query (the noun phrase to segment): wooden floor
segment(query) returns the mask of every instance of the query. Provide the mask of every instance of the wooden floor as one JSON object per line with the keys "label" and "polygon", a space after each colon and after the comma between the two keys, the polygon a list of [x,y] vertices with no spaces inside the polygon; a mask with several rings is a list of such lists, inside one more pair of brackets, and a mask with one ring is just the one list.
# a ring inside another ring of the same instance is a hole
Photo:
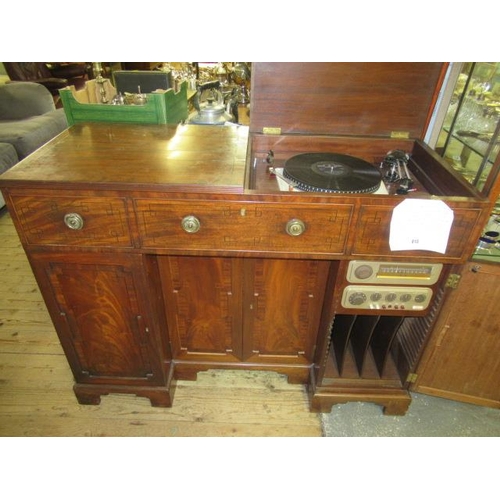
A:
{"label": "wooden floor", "polygon": [[0,436],[283,436],[322,436],[320,416],[309,412],[306,392],[304,386],[288,384],[285,377],[267,372],[210,371],[200,374],[196,382],[178,382],[173,407],[167,409],[151,407],[149,400],[127,395],[111,395],[103,397],[100,406],[78,405],[72,390],[73,378],[8,212],[4,207],[0,214]]}

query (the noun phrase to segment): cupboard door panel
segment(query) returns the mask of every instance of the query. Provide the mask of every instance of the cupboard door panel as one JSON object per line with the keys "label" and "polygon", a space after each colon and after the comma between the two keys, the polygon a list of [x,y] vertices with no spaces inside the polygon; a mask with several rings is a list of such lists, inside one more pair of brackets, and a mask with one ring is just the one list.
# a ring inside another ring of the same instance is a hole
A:
{"label": "cupboard door panel", "polygon": [[183,360],[235,361],[241,357],[241,273],[242,259],[171,256],[173,257],[159,257],[160,268],[166,311],[174,357]]}
{"label": "cupboard door panel", "polygon": [[257,361],[261,363],[280,363],[303,364],[311,361],[316,341],[329,267],[329,262],[320,261],[265,259],[248,261],[245,283],[247,296],[245,300],[244,357],[245,361]]}
{"label": "cupboard door panel", "polygon": [[86,254],[77,261],[76,256],[67,257],[46,255],[33,259],[35,271],[45,276],[44,286],[50,289],[55,304],[49,306],[61,340],[67,352],[76,380],[81,383],[97,382],[117,384],[134,384],[162,380],[158,349],[151,337],[153,333],[148,319],[146,294],[142,284],[141,268],[134,265],[132,258],[117,255],[107,256]]}
{"label": "cupboard door panel", "polygon": [[457,289],[450,292],[450,296],[443,308],[418,370],[417,382],[413,390],[452,399],[489,406],[500,407],[500,322],[500,310],[497,306],[500,302],[500,270],[497,264],[470,263],[462,269],[460,282]]}

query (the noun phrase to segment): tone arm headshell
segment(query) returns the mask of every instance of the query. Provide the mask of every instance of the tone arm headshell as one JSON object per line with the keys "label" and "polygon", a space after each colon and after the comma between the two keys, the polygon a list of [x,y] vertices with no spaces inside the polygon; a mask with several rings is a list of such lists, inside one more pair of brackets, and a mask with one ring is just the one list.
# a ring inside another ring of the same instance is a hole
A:
{"label": "tone arm headshell", "polygon": [[412,180],[408,170],[407,164],[410,158],[410,155],[404,151],[400,150],[394,150],[388,152],[382,161],[380,167],[386,169],[384,176],[384,180],[389,183],[397,183],[398,185],[396,192],[397,194],[406,195],[412,188],[414,181]]}

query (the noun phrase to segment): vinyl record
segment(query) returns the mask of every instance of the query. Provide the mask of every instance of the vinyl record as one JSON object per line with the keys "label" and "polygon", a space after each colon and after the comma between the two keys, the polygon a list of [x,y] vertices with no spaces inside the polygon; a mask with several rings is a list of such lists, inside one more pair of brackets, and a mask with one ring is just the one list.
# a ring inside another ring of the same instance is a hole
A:
{"label": "vinyl record", "polygon": [[378,169],[364,160],[352,156],[332,153],[304,153],[292,157],[285,161],[283,172],[284,177],[294,182],[299,189],[306,191],[340,193],[371,193],[377,191],[381,185],[382,175]]}

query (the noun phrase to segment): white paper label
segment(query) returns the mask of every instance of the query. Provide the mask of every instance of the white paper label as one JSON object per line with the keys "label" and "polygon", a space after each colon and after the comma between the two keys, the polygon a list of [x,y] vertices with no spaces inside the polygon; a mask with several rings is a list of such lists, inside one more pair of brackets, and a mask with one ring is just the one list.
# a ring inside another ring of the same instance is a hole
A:
{"label": "white paper label", "polygon": [[452,210],[441,200],[406,199],[394,208],[390,228],[389,246],[392,251],[405,250],[426,250],[445,254],[454,215]]}

